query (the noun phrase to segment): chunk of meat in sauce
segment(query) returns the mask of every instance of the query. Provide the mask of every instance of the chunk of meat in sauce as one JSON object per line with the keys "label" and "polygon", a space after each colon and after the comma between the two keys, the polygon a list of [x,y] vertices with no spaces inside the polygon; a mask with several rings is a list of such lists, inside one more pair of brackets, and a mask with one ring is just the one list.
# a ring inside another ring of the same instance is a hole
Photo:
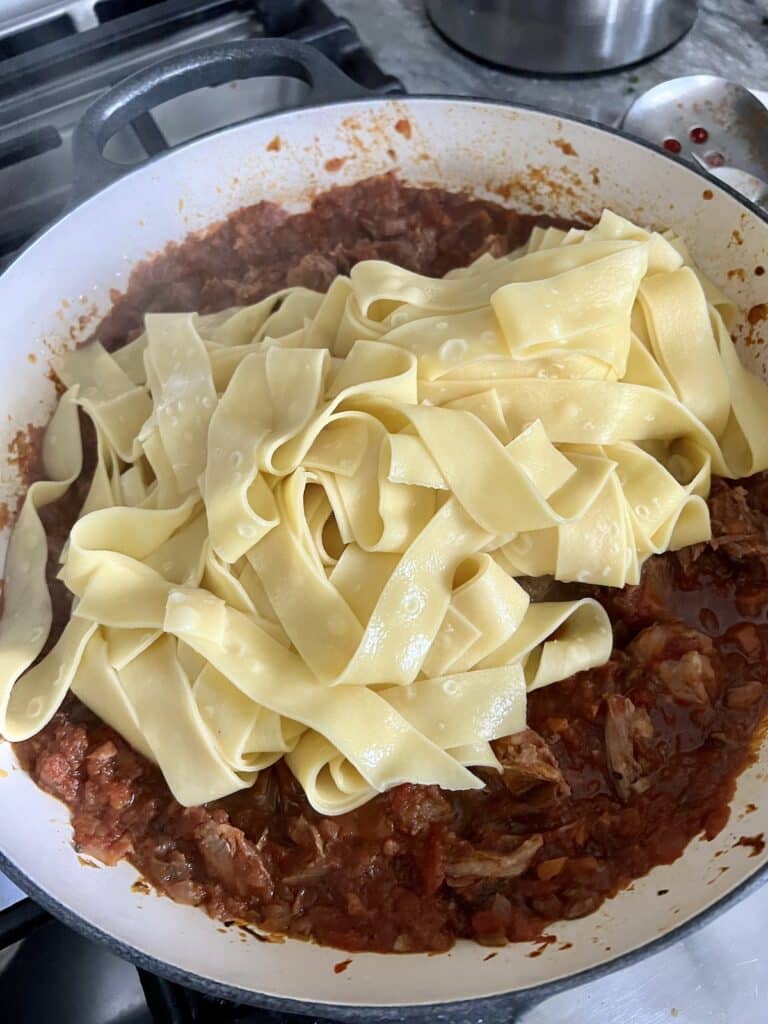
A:
{"label": "chunk of meat in sauce", "polygon": [[673,623],[654,625],[641,632],[628,648],[628,653],[636,657],[640,667],[658,677],[670,695],[681,704],[708,705],[717,694],[719,686],[713,661],[716,657],[714,643],[706,634]]}
{"label": "chunk of meat in sauce", "polygon": [[605,729],[605,741],[608,763],[616,790],[622,800],[627,801],[633,788],[639,791],[643,788],[647,788],[648,782],[644,779],[642,766],[636,755],[636,745],[644,739],[649,739],[653,734],[653,728],[647,711],[642,708],[638,709],[629,698],[619,694],[609,694],[606,699],[607,707]]}
{"label": "chunk of meat in sauce", "polygon": [[541,736],[532,729],[526,729],[520,732],[493,742],[494,751],[502,766],[502,778],[506,787],[513,795],[520,796],[536,786],[544,784],[552,787],[557,793],[567,795],[570,791],[551,748]]}
{"label": "chunk of meat in sauce", "polygon": [[750,504],[748,490],[742,486],[724,486],[716,481],[709,503],[713,535],[711,543],[712,548],[738,560],[752,558],[762,559],[768,557],[768,519]]}
{"label": "chunk of meat in sauce", "polygon": [[455,887],[465,887],[485,879],[510,879],[518,877],[526,871],[543,845],[542,835],[534,835],[520,842],[514,850],[508,852],[490,851],[475,848],[468,844],[457,844],[451,849],[446,865],[445,872],[448,885]]}

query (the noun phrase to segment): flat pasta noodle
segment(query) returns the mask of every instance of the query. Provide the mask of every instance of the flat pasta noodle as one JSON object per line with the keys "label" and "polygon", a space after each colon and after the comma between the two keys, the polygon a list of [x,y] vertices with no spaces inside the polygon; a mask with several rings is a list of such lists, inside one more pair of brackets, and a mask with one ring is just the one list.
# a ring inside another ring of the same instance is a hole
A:
{"label": "flat pasta noodle", "polygon": [[[210,314],[150,314],[143,334],[112,355],[95,342],[56,363],[64,391],[45,437],[43,460],[47,478],[30,486],[10,542],[0,640],[0,732],[10,740],[24,740],[47,724],[69,689],[160,769],[178,802],[192,806],[250,786],[259,773],[283,757],[317,811],[340,814],[403,782],[470,790],[484,785],[472,768],[499,769],[492,742],[526,727],[526,693],[606,663],[613,641],[609,619],[597,599],[534,602],[516,577],[551,576],[560,581],[616,588],[638,582],[644,561],[653,554],[709,540],[708,495],[712,473],[738,478],[768,468],[768,389],[739,362],[730,334],[735,308],[694,266],[680,238],[643,229],[607,210],[590,230],[534,229],[526,246],[500,259],[487,254],[438,281],[381,261],[363,261],[323,292],[286,288],[251,306]],[[82,473],[81,410],[96,428],[96,464],[80,514],[62,554],[59,577],[74,598],[69,622],[41,659],[52,624],[41,507],[57,500]]]}

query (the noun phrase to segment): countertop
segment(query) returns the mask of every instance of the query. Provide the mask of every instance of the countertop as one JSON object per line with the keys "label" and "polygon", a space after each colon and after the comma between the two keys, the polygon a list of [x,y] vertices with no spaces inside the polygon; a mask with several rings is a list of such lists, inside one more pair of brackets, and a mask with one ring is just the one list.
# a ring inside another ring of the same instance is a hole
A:
{"label": "countertop", "polygon": [[700,73],[717,74],[757,89],[768,90],[768,0],[702,0],[700,13],[689,34],[660,56],[626,70],[598,75],[554,78],[517,74],[478,62],[453,47],[430,25],[422,0],[328,0],[333,10],[349,19],[382,68],[401,79],[408,92],[468,95],[517,101],[610,124],[617,123],[635,97],[656,84],[669,78]]}
{"label": "countertop", "polygon": [[[384,70],[399,77],[410,93],[448,93],[517,101],[610,124],[618,123],[634,97],[667,78],[699,73],[719,74],[758,90],[768,90],[768,0],[703,0],[697,21],[687,36],[665,53],[645,63],[623,71],[596,76],[550,78],[516,74],[480,63],[456,50],[433,29],[426,16],[422,0],[328,0],[335,11],[349,19]],[[767,1021],[768,951],[764,922],[768,919],[768,885],[666,950],[603,978],[548,999],[524,1015],[524,1024],[730,1024],[734,1021]],[[466,1015],[466,1024],[492,1024],[482,1015]]]}

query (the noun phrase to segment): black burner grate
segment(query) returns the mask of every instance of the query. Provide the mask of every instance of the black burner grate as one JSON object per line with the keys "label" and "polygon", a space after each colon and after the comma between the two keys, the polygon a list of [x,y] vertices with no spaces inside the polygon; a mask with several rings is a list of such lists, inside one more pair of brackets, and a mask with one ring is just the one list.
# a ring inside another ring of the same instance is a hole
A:
{"label": "black burner grate", "polygon": [[[316,46],[358,83],[377,93],[400,92],[400,82],[380,71],[348,22],[335,16],[321,0],[113,0],[72,0],[72,12],[4,31],[0,3],[0,268],[20,247],[64,209],[71,193],[71,133],[85,108],[117,81],[165,56],[181,53],[200,45],[268,35],[286,36]],[[116,143],[109,156],[129,164],[184,140],[168,136],[175,112],[166,109],[163,126],[151,115],[143,115]],[[220,110],[205,130],[295,104],[297,95],[273,86],[271,94],[241,88],[238,100],[228,93],[232,117],[223,121]]]}

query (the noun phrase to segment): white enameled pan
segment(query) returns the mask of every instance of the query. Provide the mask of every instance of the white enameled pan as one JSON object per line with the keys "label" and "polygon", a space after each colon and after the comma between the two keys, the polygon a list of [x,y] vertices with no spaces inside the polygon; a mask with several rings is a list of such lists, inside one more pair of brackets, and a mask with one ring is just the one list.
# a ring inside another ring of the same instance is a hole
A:
{"label": "white enameled pan", "polygon": [[[46,422],[56,397],[46,371],[51,352],[79,341],[110,306],[109,289],[123,289],[134,263],[241,207],[265,198],[299,210],[320,190],[393,169],[408,183],[464,190],[528,211],[578,218],[598,216],[604,205],[642,224],[671,227],[686,238],[698,265],[746,310],[768,300],[768,275],[755,270],[768,264],[768,218],[733,192],[646,144],[591,124],[502,103],[442,97],[388,98],[365,95],[315,52],[287,42],[259,41],[199,51],[131,78],[93,108],[76,136],[81,195],[93,192],[32,243],[0,278],[3,372],[0,378],[3,453],[18,428]],[[38,789],[17,766],[9,744],[0,745],[0,867],[59,918],[158,973],[228,998],[323,1016],[356,1017],[365,1006],[374,1020],[410,1014],[438,1019],[467,1001],[502,997],[507,1021],[532,999],[657,947],[757,885],[768,859],[734,843],[744,833],[768,832],[768,747],[740,780],[729,824],[713,842],[695,840],[677,863],[654,870],[589,917],[552,926],[559,941],[534,958],[529,944],[509,945],[488,961],[486,949],[465,942],[441,956],[354,955],[346,972],[334,973],[340,952],[291,940],[276,944],[245,940],[234,930],[224,931],[201,911],[131,889],[137,873],[127,864],[96,870],[83,867],[71,846],[67,809]],[[122,176],[99,155],[109,136],[138,113],[182,91],[237,78],[288,74],[309,82],[311,106],[243,123],[196,140]],[[755,324],[743,357],[765,374],[767,322]],[[2,467],[2,498],[13,501],[19,483],[10,459]]]}

